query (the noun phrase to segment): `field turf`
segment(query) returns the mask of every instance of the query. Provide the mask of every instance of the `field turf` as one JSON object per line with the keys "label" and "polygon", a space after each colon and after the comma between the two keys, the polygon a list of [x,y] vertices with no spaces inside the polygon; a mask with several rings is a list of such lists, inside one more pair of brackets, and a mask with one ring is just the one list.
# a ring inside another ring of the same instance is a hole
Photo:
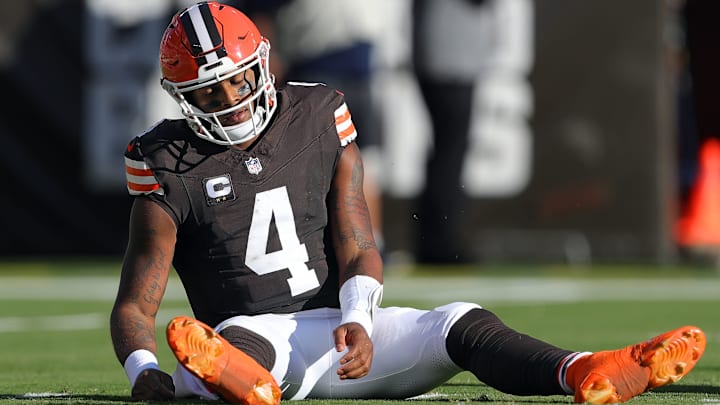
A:
{"label": "field turf", "polygon": [[[572,350],[600,350],[616,348],[640,341],[677,326],[691,324],[701,327],[709,337],[706,353],[693,371],[681,381],[633,399],[630,404],[720,404],[720,275],[713,269],[601,266],[577,269],[560,266],[519,266],[483,268],[387,268],[384,305],[408,305],[427,309],[452,301],[474,301],[495,312],[512,328]],[[119,264],[115,262],[60,262],[8,262],[0,264],[0,404],[117,404],[129,402],[129,388],[124,372],[114,356],[108,330],[108,316],[116,290]],[[407,401],[370,401],[312,400],[293,402],[299,404],[455,404],[552,404],[573,403],[570,396],[521,397],[504,394],[485,386],[468,373],[461,373],[447,383],[420,397]],[[159,337],[165,323],[175,315],[190,313],[177,280],[172,279],[159,316]],[[162,343],[159,355],[162,368],[169,372],[175,367],[172,355]],[[183,400],[183,404],[208,404],[204,401]]]}

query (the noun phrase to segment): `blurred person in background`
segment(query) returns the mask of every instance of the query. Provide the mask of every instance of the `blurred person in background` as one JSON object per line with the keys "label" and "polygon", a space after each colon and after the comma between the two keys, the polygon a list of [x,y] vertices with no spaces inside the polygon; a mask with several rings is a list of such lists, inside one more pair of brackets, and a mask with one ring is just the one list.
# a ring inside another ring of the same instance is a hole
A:
{"label": "blurred person in background", "polygon": [[[125,152],[127,189],[134,198],[130,219],[130,233],[110,322],[113,350],[128,375],[133,400],[168,400],[190,396],[246,404],[277,404],[283,399],[328,398],[406,398],[422,394],[466,369],[491,387],[514,395],[551,395],[574,394],[576,402],[623,402],[647,390],[679,380],[693,368],[705,349],[704,332],[688,325],[620,350],[589,353],[562,349],[511,329],[489,311],[476,304],[455,302],[430,310],[380,306],[383,290],[383,266],[373,235],[363,191],[363,166],[350,113],[343,94],[326,85],[286,84],[277,88],[269,67],[270,44],[244,14],[226,5],[205,1],[176,13],[164,33],[160,47],[162,86],[179,105],[184,118],[163,120],[129,142]],[[166,339],[179,364],[172,376],[161,370],[157,358],[156,319],[172,267],[179,274],[195,317],[177,316],[166,327]]]}
{"label": "blurred person in background", "polygon": [[[419,225],[417,261],[421,263],[458,264],[471,261],[464,244],[466,224],[470,218],[466,214],[467,197],[469,193],[490,197],[502,196],[517,185],[513,176],[509,176],[496,154],[502,155],[503,146],[512,145],[525,136],[526,120],[532,101],[526,79],[532,60],[532,4],[525,0],[412,0],[412,66],[431,122],[432,146],[425,170],[426,182],[419,203]],[[527,141],[517,145],[528,145]]]}
{"label": "blurred person in background", "polygon": [[381,174],[382,122],[383,117],[376,104],[374,91],[375,55],[376,42],[382,34],[382,0],[270,0],[266,1],[238,1],[233,3],[255,21],[261,32],[266,33],[274,48],[272,59],[273,72],[280,82],[292,81],[324,83],[341,91],[353,113],[353,121],[360,136],[357,142],[362,154],[365,171],[364,192],[370,213],[376,243],[382,252],[384,247]]}
{"label": "blurred person in background", "polygon": [[421,93],[426,104],[432,126],[432,153],[426,164],[426,184],[420,198],[419,214],[419,242],[416,259],[420,263],[465,263],[461,232],[463,228],[465,196],[461,186],[461,174],[464,156],[467,149],[473,101],[474,84],[482,65],[485,53],[472,50],[469,45],[477,36],[480,21],[476,18],[485,0],[414,0],[412,11],[413,30],[412,43],[413,66]]}

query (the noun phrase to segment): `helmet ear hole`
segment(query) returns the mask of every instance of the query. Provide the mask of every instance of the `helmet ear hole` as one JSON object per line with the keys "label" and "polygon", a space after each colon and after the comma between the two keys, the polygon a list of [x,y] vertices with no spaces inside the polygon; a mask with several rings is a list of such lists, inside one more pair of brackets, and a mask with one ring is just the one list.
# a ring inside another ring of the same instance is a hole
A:
{"label": "helmet ear hole", "polygon": [[197,101],[191,91],[186,93],[182,95],[188,103],[196,107],[197,107]]}
{"label": "helmet ear hole", "polygon": [[250,82],[252,90],[255,91],[259,88],[261,88],[261,84],[265,85],[264,84],[265,80],[262,76],[262,73],[259,64],[253,66],[249,69],[253,72],[255,79],[254,87]]}

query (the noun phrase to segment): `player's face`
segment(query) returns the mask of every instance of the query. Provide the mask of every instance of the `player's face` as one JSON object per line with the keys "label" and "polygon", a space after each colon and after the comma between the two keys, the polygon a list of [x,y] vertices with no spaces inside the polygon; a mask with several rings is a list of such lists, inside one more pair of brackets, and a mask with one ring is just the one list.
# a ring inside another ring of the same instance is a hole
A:
{"label": "player's face", "polygon": [[[251,97],[256,87],[255,73],[251,68],[236,75],[215,84],[195,90],[190,93],[195,105],[205,112],[209,113],[221,111],[236,105]],[[232,126],[246,121],[250,119],[252,114],[251,102],[248,106],[219,117],[220,123],[224,126]]]}

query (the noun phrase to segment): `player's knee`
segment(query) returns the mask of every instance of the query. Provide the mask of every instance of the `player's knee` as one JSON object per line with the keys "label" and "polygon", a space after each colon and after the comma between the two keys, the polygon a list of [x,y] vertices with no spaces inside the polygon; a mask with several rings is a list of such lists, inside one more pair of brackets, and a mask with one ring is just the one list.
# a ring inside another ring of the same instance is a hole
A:
{"label": "player's knee", "polygon": [[276,360],[276,352],[271,342],[267,339],[259,334],[241,326],[231,325],[220,331],[219,334],[235,347],[241,350],[256,361],[263,367],[268,370],[272,370]]}
{"label": "player's knee", "polygon": [[479,305],[473,303],[461,302],[455,302],[448,304],[435,308],[435,311],[438,311],[444,313],[444,317],[447,319],[447,324],[446,328],[450,327],[454,324],[461,318],[474,309],[482,309]]}

